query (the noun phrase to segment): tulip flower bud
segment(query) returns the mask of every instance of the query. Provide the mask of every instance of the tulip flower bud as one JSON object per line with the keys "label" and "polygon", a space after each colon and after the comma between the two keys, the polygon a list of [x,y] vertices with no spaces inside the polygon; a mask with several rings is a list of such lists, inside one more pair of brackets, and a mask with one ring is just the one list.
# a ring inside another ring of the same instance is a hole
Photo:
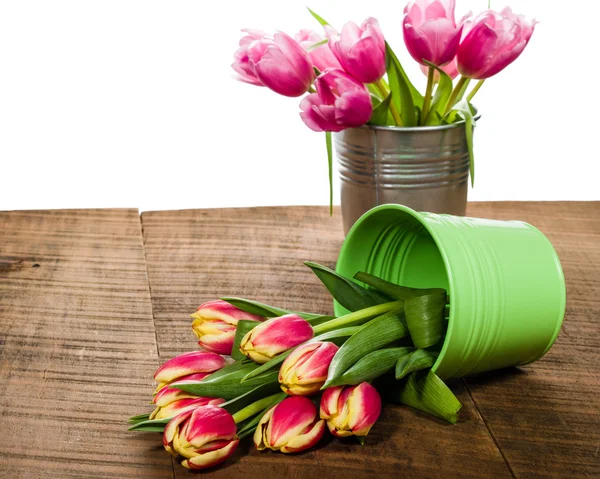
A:
{"label": "tulip flower bud", "polygon": [[422,65],[425,60],[438,66],[446,65],[455,57],[460,43],[463,25],[468,15],[462,18],[457,25],[454,15],[455,0],[416,0],[409,3],[404,10],[403,30],[405,43],[409,52],[414,59]]}
{"label": "tulip flower bud", "polygon": [[233,454],[239,442],[236,432],[236,425],[232,416],[225,410],[220,407],[207,405],[183,412],[172,418],[165,428],[163,435],[163,444],[166,450],[175,456],[179,455],[185,458],[180,465],[190,469],[195,470],[204,469],[214,466],[224,461]]}
{"label": "tulip flower bud", "polygon": [[515,60],[522,52],[528,43],[533,33],[536,24],[535,20],[529,21],[522,15],[515,15],[508,6],[499,13],[491,10],[485,11],[474,19],[472,27],[460,45],[457,56],[459,72],[466,78],[481,80],[488,78],[498,73]]}
{"label": "tulip flower bud", "polygon": [[380,415],[381,409],[381,400],[379,394],[375,388],[366,381],[355,386],[339,386],[326,389],[321,399],[320,410],[320,417],[326,420],[328,428],[332,434],[338,437],[357,436],[366,436]]}
{"label": "tulip flower bud", "polygon": [[340,70],[332,69],[326,69],[316,80],[317,93],[310,94],[303,99],[300,105],[301,111],[300,116],[308,127],[313,130],[319,132],[323,131],[338,132],[344,129],[361,126],[369,121],[373,111],[370,95],[364,85],[354,78]]}
{"label": "tulip flower bud", "polygon": [[386,55],[385,40],[376,19],[369,17],[360,27],[353,22],[348,22],[344,26],[340,35],[330,27],[326,28],[330,48],[345,71],[362,83],[374,83],[381,79],[386,71]]}
{"label": "tulip flower bud", "polygon": [[159,367],[153,378],[158,382],[157,392],[166,385],[175,381],[190,380],[200,380],[205,376],[224,367],[226,363],[224,358],[214,353],[201,351],[196,351],[183,354],[173,358]]}
{"label": "tulip flower bud", "polygon": [[295,396],[305,396],[317,393],[326,381],[329,366],[334,356],[339,348],[334,344],[330,342],[315,341],[302,345],[295,349],[283,362],[279,374],[279,381],[282,390],[287,394]]}
{"label": "tulip flower bud", "polygon": [[240,351],[246,356],[256,362],[261,364],[265,363],[276,356],[312,338],[314,333],[312,327],[308,322],[299,316],[294,314],[290,314],[279,317],[270,319],[260,324],[248,332],[243,338],[240,344]]}
{"label": "tulip flower bud", "polygon": [[293,453],[305,450],[315,445],[322,438],[325,428],[325,421],[318,419],[316,407],[309,398],[302,397],[288,397],[265,413],[258,425],[254,434],[254,444],[259,451],[267,448],[285,453]]}
{"label": "tulip flower bud", "polygon": [[226,401],[224,399],[201,397],[174,388],[164,387],[154,396],[153,401],[156,407],[154,411],[150,415],[149,419],[162,419],[171,418],[181,413],[201,406],[212,405],[216,406]]}
{"label": "tulip flower bud", "polygon": [[303,29],[295,36],[295,40],[306,50],[313,65],[321,72],[328,68],[343,69],[339,62],[327,44],[323,44],[317,47],[313,46],[323,41],[325,37],[309,29]]}
{"label": "tulip flower bud", "polygon": [[294,97],[300,96],[307,92],[314,80],[315,76],[312,64],[305,50],[294,40],[283,32],[276,32],[272,38],[266,36],[252,42],[248,47],[247,52],[251,68],[256,78],[266,86],[277,93],[285,96]]}
{"label": "tulip flower bud", "polygon": [[195,319],[192,324],[192,328],[199,340],[198,344],[205,350],[219,354],[230,355],[233,345],[235,337],[236,327],[239,320],[264,321],[264,317],[245,312],[225,301],[221,300],[217,300],[204,303],[198,307],[197,312],[190,316]]}
{"label": "tulip flower bud", "polygon": [[253,41],[258,40],[266,36],[266,34],[260,30],[244,29],[241,31],[247,33],[239,42],[239,48],[234,55],[234,62],[231,66],[238,74],[237,80],[258,86],[264,86],[260,80],[255,75],[253,66],[250,61],[248,55],[248,48]]}

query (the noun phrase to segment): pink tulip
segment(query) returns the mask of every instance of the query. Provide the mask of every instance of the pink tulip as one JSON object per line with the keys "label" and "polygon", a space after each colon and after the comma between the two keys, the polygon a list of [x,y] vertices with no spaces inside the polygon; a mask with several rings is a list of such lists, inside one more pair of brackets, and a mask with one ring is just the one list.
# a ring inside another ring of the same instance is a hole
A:
{"label": "pink tulip", "polygon": [[326,28],[330,48],[346,72],[363,83],[374,83],[381,79],[386,71],[386,55],[385,40],[376,19],[370,18],[363,22],[360,27],[353,22],[348,22],[344,26],[340,35],[330,27]]}
{"label": "pink tulip", "polygon": [[325,428],[325,421],[319,420],[316,408],[310,399],[303,397],[288,397],[265,413],[258,425],[254,434],[254,444],[258,450],[271,449],[280,451],[284,453],[294,453],[303,451],[315,445],[322,438]]}
{"label": "pink tulip", "polygon": [[205,350],[219,354],[230,355],[232,349],[235,336],[236,327],[239,320],[264,321],[264,317],[248,313],[241,310],[227,302],[222,300],[216,300],[201,304],[195,313],[190,316],[195,319],[192,324],[192,328],[199,340],[198,344]]}
{"label": "pink tulip", "polygon": [[[456,56],[451,62],[446,65],[439,67],[453,80],[458,76],[458,72]],[[420,68],[423,74],[427,76],[429,71],[429,67],[425,65],[420,65]],[[437,70],[434,70],[434,81],[436,84],[439,80],[439,74]]]}
{"label": "pink tulip", "polygon": [[230,66],[240,75],[236,78],[240,81],[252,84],[258,86],[264,86],[260,80],[255,75],[253,66],[250,62],[248,55],[248,48],[253,41],[258,40],[266,36],[266,34],[259,30],[247,29],[243,29],[242,32],[248,33],[239,40],[239,48],[234,55],[234,63]]}
{"label": "pink tulip", "polygon": [[381,411],[381,400],[379,394],[375,388],[366,381],[356,386],[339,386],[326,389],[321,399],[320,410],[320,417],[326,420],[328,428],[332,434],[339,437],[356,436],[366,436],[371,428],[377,420]]}
{"label": "pink tulip", "polygon": [[166,385],[175,381],[190,380],[198,380],[211,373],[220,369],[225,366],[225,359],[215,353],[200,351],[196,351],[183,354],[173,358],[159,367],[153,378],[158,382],[157,392]]}
{"label": "pink tulip", "polygon": [[295,41],[284,33],[278,32],[271,38],[266,36],[253,41],[248,47],[247,52],[250,66],[256,78],[270,89],[284,96],[297,97],[307,92],[314,80],[315,76],[311,62],[305,50]]}
{"label": "pink tulip", "polygon": [[279,317],[270,319],[263,322],[248,332],[242,339],[240,346],[240,351],[249,358],[258,363],[265,363],[276,356],[312,338],[314,334],[311,325],[305,320],[299,316],[294,314],[289,314]]}
{"label": "pink tulip", "polygon": [[295,37],[295,39],[307,52],[314,66],[320,71],[330,68],[342,69],[342,67],[327,44],[323,44],[315,48],[312,47],[325,39],[325,37],[309,29],[302,29]]}
{"label": "pink tulip", "polygon": [[193,394],[172,388],[163,388],[153,397],[153,402],[156,407],[148,419],[162,419],[171,418],[181,413],[201,406],[212,405],[218,405],[224,402],[224,399],[216,398],[199,397]]}
{"label": "pink tulip", "polygon": [[356,127],[366,124],[372,115],[372,104],[370,96],[364,85],[352,77],[342,71],[334,69],[326,69],[316,80],[317,93],[310,94],[303,99],[300,105],[301,111],[300,116],[309,128],[317,132],[326,131],[337,132],[347,128]]}
{"label": "pink tulip", "polygon": [[225,410],[219,407],[209,405],[182,412],[171,419],[164,429],[163,438],[163,444],[166,450],[175,456],[181,456],[185,459],[180,464],[189,469],[196,470],[205,469],[221,463],[233,454],[238,445],[239,441],[236,435],[236,425],[232,416]]}
{"label": "pink tulip", "polygon": [[283,362],[279,374],[279,380],[281,388],[286,394],[297,396],[305,396],[314,394],[318,392],[326,381],[329,366],[334,356],[339,348],[334,344],[330,342],[325,342],[317,341],[302,345],[295,349]]}
{"label": "pink tulip", "polygon": [[515,15],[508,6],[499,13],[491,10],[485,11],[474,20],[471,29],[462,42],[458,51],[458,70],[464,77],[479,80],[488,78],[498,73],[515,60],[523,51],[532,35],[536,23],[535,20],[529,21],[522,15]]}
{"label": "pink tulip", "polygon": [[455,0],[414,0],[407,5],[404,11],[403,30],[405,43],[410,54],[418,63],[425,65],[424,60],[439,66],[448,64],[456,55],[459,45],[465,17],[457,24],[454,17]]}

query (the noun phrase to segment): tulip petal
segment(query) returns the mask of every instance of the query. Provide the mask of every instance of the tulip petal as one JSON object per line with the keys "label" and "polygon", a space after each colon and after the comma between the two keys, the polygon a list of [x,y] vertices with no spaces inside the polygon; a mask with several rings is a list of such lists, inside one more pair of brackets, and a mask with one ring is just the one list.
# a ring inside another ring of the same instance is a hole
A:
{"label": "tulip petal", "polygon": [[196,312],[193,316],[197,316],[207,319],[214,319],[223,321],[227,323],[235,325],[240,320],[246,320],[263,321],[264,317],[243,311],[227,302],[222,300],[216,300],[212,301],[206,302],[199,306]]}
{"label": "tulip petal", "polygon": [[236,432],[236,425],[231,415],[225,410],[216,406],[207,406],[197,408],[193,410],[189,420],[182,428],[180,435],[184,436],[187,443],[196,448],[202,447],[208,442],[216,440],[228,440],[235,436]]}
{"label": "tulip petal", "polygon": [[307,89],[314,79],[314,72],[307,52],[296,41],[286,34],[282,32],[278,32],[274,34],[274,40],[277,46],[279,47],[298,77],[303,79]]}
{"label": "tulip petal", "polygon": [[213,372],[221,368],[225,365],[225,359],[214,353],[199,351],[195,351],[180,355],[168,361],[158,368],[154,376],[155,380],[161,383],[167,383],[182,376],[200,372]]}
{"label": "tulip petal", "polygon": [[371,83],[375,82],[385,74],[385,52],[378,48],[379,44],[378,40],[372,37],[367,37],[361,39],[349,48],[344,59],[344,65],[348,70],[352,72],[353,76],[363,83]]}
{"label": "tulip petal", "polygon": [[344,388],[344,386],[339,386],[335,387],[327,388],[324,392],[321,399],[320,406],[320,419],[328,419],[337,413],[338,404],[338,400],[341,392]]}
{"label": "tulip petal", "polygon": [[297,397],[289,397],[277,405],[274,410],[266,430],[267,442],[267,446],[274,449],[279,449],[286,445],[292,438],[301,434],[315,420],[316,414],[316,408],[310,399],[299,396]]}
{"label": "tulip petal", "polygon": [[318,132],[326,131],[327,124],[323,122],[323,118],[318,113],[318,105],[320,105],[319,95],[315,93],[312,93],[303,98],[300,105],[301,110],[300,115],[301,118],[308,127],[312,130]]}
{"label": "tulip petal", "polygon": [[377,420],[381,411],[381,400],[378,392],[371,384],[364,382],[354,388],[348,400],[348,425],[354,435],[359,436],[366,436],[371,428]]}
{"label": "tulip petal", "polygon": [[157,407],[150,416],[149,419],[164,419],[171,418],[183,412],[208,405],[217,405],[225,402],[223,399],[199,397],[187,398],[180,399],[161,407]]}
{"label": "tulip petal", "polygon": [[231,456],[236,449],[239,443],[238,439],[234,440],[228,441],[226,445],[217,449],[204,453],[196,455],[193,457],[182,461],[181,465],[191,470],[202,470],[219,464],[225,461],[230,456]]}
{"label": "tulip petal", "polygon": [[295,453],[300,452],[316,445],[323,435],[325,428],[325,420],[319,420],[303,434],[296,436],[289,440],[287,444],[280,449],[281,452],[286,453]]}
{"label": "tulip petal", "polygon": [[163,445],[166,450],[171,453],[176,455],[176,451],[171,446],[175,438],[178,434],[179,430],[181,424],[188,420],[193,411],[189,410],[181,413],[171,419],[167,424],[163,432]]}
{"label": "tulip petal", "polygon": [[153,397],[153,402],[156,406],[163,407],[173,402],[181,399],[190,398],[196,398],[199,396],[173,388],[163,388]]}
{"label": "tulip petal", "polygon": [[247,342],[251,343],[254,350],[261,355],[271,358],[278,354],[298,345],[307,340],[312,338],[314,333],[310,324],[298,315],[291,314],[275,318],[270,319],[262,323],[250,331],[243,339],[240,346],[243,351]]}
{"label": "tulip petal", "polygon": [[254,433],[253,440],[255,445],[258,450],[263,450],[268,447],[268,441],[266,436],[266,432],[269,422],[273,415],[276,405],[271,408],[264,414],[260,420]]}

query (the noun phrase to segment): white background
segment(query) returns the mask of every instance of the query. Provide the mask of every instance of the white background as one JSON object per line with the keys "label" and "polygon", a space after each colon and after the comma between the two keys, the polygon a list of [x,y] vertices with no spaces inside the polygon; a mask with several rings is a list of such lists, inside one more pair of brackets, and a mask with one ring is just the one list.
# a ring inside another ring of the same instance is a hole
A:
{"label": "white background", "polygon": [[[293,34],[302,27],[320,28],[305,10],[306,1],[85,1],[18,1],[0,1],[0,209],[111,207],[138,207],[142,210],[288,204],[324,204],[329,200],[324,137],[307,129],[298,116],[299,99],[283,98],[268,90],[233,81],[230,66],[242,27],[278,30]],[[598,2],[583,1],[513,0],[513,9],[540,20],[528,48],[514,64],[486,83],[474,101],[483,115],[476,131],[477,182],[469,197],[473,200],[600,200],[599,181],[600,101],[598,91]],[[374,15],[415,83],[423,89],[425,78],[404,49],[400,24],[405,1],[314,1],[308,4],[336,27]],[[457,15],[487,8],[487,0],[457,0]],[[493,0],[492,7],[499,9],[506,4]]]}

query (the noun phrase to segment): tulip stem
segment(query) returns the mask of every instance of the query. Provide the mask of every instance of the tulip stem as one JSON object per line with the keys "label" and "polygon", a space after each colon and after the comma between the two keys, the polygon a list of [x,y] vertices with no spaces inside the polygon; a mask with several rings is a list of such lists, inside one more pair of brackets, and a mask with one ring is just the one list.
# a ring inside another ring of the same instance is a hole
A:
{"label": "tulip stem", "polygon": [[422,110],[421,117],[421,124],[424,126],[429,112],[432,96],[435,70],[433,66],[429,66],[428,70],[427,83]]}
{"label": "tulip stem", "polygon": [[458,96],[465,86],[469,79],[463,76],[462,75],[457,83],[450,96],[444,112],[445,116],[451,109],[453,105],[457,102]]}
{"label": "tulip stem", "polygon": [[[390,101],[389,106],[390,111],[395,122],[396,126],[403,126],[402,120],[399,114],[393,101]],[[383,79],[381,79],[374,83],[374,84],[379,91],[382,95],[382,100],[384,100],[390,93]]]}
{"label": "tulip stem", "polygon": [[331,320],[314,327],[313,329],[315,336],[319,334],[337,329],[343,326],[347,326],[350,324],[355,323],[381,315],[402,306],[404,302],[399,300],[362,309],[340,317]]}
{"label": "tulip stem", "polygon": [[253,416],[262,411],[266,408],[272,405],[275,400],[279,397],[283,395],[283,393],[279,392],[261,399],[245,407],[239,411],[232,415],[235,423],[238,424],[243,421]]}
{"label": "tulip stem", "polygon": [[313,93],[317,92],[316,91],[312,86],[313,85],[309,86],[308,91],[308,92]]}
{"label": "tulip stem", "polygon": [[485,81],[485,79],[483,79],[479,81],[468,95],[467,97],[467,101],[470,102],[471,102],[472,99],[479,90]]}

